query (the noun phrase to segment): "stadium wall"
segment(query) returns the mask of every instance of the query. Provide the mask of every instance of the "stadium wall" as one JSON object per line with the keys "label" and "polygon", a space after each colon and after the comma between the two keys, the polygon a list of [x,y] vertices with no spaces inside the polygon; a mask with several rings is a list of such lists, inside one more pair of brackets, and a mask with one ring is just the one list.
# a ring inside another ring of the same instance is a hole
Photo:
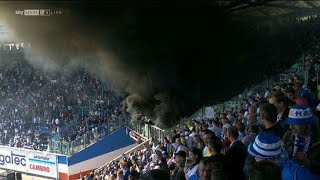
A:
{"label": "stadium wall", "polygon": [[100,167],[106,163],[112,160],[136,146],[138,145],[133,139],[128,136],[128,132],[127,128],[122,128],[110,135],[102,139],[96,143],[79,152],[68,158],[68,165],[69,179],[71,180],[78,179],[82,176],[86,175],[95,169]]}

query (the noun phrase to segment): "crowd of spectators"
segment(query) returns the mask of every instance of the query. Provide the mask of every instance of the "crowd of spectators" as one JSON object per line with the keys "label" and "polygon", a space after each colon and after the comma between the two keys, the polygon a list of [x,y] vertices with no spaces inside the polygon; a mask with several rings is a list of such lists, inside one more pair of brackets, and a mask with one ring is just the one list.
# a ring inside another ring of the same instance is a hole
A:
{"label": "crowd of spectators", "polygon": [[240,107],[229,109],[219,114],[213,119],[206,119],[194,120],[187,124],[182,125],[162,141],[153,140],[141,150],[136,150],[125,156],[119,161],[108,162],[105,166],[94,171],[81,179],[115,179],[119,180],[136,179],[155,179],[190,180],[199,179],[203,180],[214,179],[249,179],[257,180],[272,179],[276,180],[281,179],[287,180],[300,179],[320,179],[320,142],[319,119],[320,109],[318,91],[318,84],[314,67],[315,63],[312,54],[306,57],[304,69],[309,72],[307,87],[302,76],[288,74],[288,79],[284,82],[279,82],[261,93],[254,93],[242,100]]}
{"label": "crowd of spectators", "polygon": [[[263,93],[254,93],[242,100],[240,107],[222,112],[213,119],[194,120],[188,124],[182,125],[162,141],[154,140],[144,144],[143,149],[133,151],[127,156],[123,156],[121,160],[109,162],[104,166],[81,178],[90,180],[99,179],[117,180],[138,179],[206,180],[210,179],[229,180],[237,179],[266,180],[320,179],[320,143],[319,120],[320,111],[318,79],[314,68],[320,47],[317,43],[309,54],[304,57],[303,69],[309,72],[303,76],[290,74],[286,82],[282,82],[266,89]],[[45,144],[58,134],[58,139],[72,141],[86,132],[104,131],[109,119],[121,116],[121,98],[111,91],[101,94],[101,82],[93,75],[82,71],[76,75],[73,74],[69,77],[78,77],[76,81],[72,81],[65,75],[53,80],[44,72],[40,72],[24,62],[19,62],[12,67],[2,66],[0,70],[0,106],[0,137],[1,144],[24,148],[43,149],[39,144]],[[77,107],[86,103],[93,99],[93,103],[85,115],[73,110]],[[71,128],[67,125],[71,124],[76,120],[76,128]],[[320,42],[316,38],[313,42]]]}
{"label": "crowd of spectators", "polygon": [[23,54],[18,50],[2,53],[1,51],[0,76],[0,145],[39,150],[48,150],[48,144],[52,141],[59,141],[72,142],[86,134],[89,142],[99,138],[108,133],[109,124],[122,118],[122,106],[123,96],[113,91],[105,89],[96,75],[88,73],[82,66],[76,70],[70,70],[70,73],[60,72],[49,72],[35,68],[28,61],[24,59]]}

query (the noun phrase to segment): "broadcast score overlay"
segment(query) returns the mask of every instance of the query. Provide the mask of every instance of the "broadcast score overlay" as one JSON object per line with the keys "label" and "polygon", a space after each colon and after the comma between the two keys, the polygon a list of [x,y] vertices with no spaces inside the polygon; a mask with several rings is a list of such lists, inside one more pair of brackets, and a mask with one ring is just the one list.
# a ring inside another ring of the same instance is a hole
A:
{"label": "broadcast score overlay", "polygon": [[43,9],[26,9],[22,10],[15,10],[15,14],[17,15],[28,16],[47,16],[62,15],[62,11],[60,10]]}

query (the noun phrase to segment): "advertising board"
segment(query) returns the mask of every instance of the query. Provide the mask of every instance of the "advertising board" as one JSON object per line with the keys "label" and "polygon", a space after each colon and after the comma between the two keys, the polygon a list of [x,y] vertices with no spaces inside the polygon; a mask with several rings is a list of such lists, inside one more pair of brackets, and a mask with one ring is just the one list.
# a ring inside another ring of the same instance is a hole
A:
{"label": "advertising board", "polygon": [[53,178],[58,178],[57,165],[57,156],[53,154],[51,154],[47,152],[35,151],[24,149],[15,148],[3,146],[0,146],[0,168],[12,170],[35,175]]}

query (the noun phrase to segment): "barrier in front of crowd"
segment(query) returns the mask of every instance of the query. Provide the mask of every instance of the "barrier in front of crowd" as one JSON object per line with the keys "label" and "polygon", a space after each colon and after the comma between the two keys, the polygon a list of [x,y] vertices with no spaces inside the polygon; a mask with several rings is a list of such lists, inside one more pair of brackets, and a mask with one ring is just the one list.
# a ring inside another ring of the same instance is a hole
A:
{"label": "barrier in front of crowd", "polygon": [[85,134],[77,138],[73,141],[69,142],[57,140],[55,141],[50,141],[49,144],[49,151],[53,153],[66,154],[64,155],[70,156],[91,145],[98,141],[102,138],[106,136],[106,134],[105,132],[99,133],[97,132],[93,133],[90,131]]}
{"label": "barrier in front of crowd", "polygon": [[71,156],[76,153],[82,150],[95,143],[107,135],[110,134],[120,128],[120,127],[116,129],[111,126],[109,128],[109,134],[106,129],[102,128],[101,127],[100,131],[96,129],[93,131],[89,131],[84,134],[83,135],[78,137],[74,140],[70,142],[68,142],[64,140],[51,140],[49,143],[49,151],[53,153],[65,154],[66,155]]}
{"label": "barrier in front of crowd", "polygon": [[150,131],[148,138],[152,138],[152,140],[156,140],[160,142],[162,142],[164,139],[164,132],[166,132],[162,129],[156,126],[152,125],[151,125],[149,129]]}
{"label": "barrier in front of crowd", "polygon": [[[132,152],[139,150],[145,149],[145,145],[149,144],[152,140],[156,140],[161,141],[164,139],[164,130],[160,128],[153,125],[147,124],[137,124],[135,128],[135,129],[140,130],[139,132],[127,127],[126,129],[126,133],[127,135],[138,143],[138,145],[130,149],[121,155],[115,158],[110,161],[107,161],[107,164],[113,162],[118,161],[125,157],[129,156]],[[106,165],[104,165],[94,170],[99,171],[105,169]],[[80,176],[84,176],[88,174],[90,172],[80,172]]]}
{"label": "barrier in front of crowd", "polygon": [[43,151],[39,151],[24,149],[17,148],[4,146],[0,146],[0,169],[12,170],[14,171],[32,175],[39,176],[52,179],[59,179],[64,180],[68,179],[68,163],[67,156],[59,154],[55,154]]}
{"label": "barrier in front of crowd", "polygon": [[134,129],[135,132],[139,133],[139,134],[147,139],[150,139],[160,141],[160,142],[163,141],[165,136],[164,137],[165,130],[162,129],[154,125],[152,125],[148,123],[138,123],[131,129]]}
{"label": "barrier in front of crowd", "polygon": [[69,179],[72,180],[79,179],[80,177],[89,173],[105,164],[105,162],[108,162],[115,158],[119,156],[138,145],[136,141],[131,138],[129,134],[132,134],[125,128],[120,128],[120,129],[88,147],[69,157],[68,158],[68,165]]}
{"label": "barrier in front of crowd", "polygon": [[[122,120],[124,124],[118,127],[115,127],[110,124],[108,124],[108,133],[107,131],[104,127],[99,129],[97,128],[93,131],[88,131],[84,134],[78,137],[74,140],[70,142],[68,142],[64,140],[51,140],[49,143],[49,151],[53,153],[64,154],[68,156],[71,156],[93,144],[100,140],[109,134],[110,134],[125,126],[127,120],[124,117]],[[122,118],[120,118],[116,120],[118,120],[120,123],[121,119]],[[71,127],[68,128],[72,128],[72,125]]]}
{"label": "barrier in front of crowd", "polygon": [[128,127],[126,127],[126,131],[127,135],[137,142],[139,144],[148,140],[147,137],[146,137],[139,133],[135,131]]}
{"label": "barrier in front of crowd", "polygon": [[[129,157],[127,156],[131,154],[131,153],[135,151],[144,149],[145,145],[148,145],[151,141],[151,139],[147,139],[144,135],[137,132],[129,128],[127,128],[127,133],[130,137],[138,142],[140,141],[141,143],[138,144],[138,145],[127,151],[121,155],[117,157],[106,163],[107,164],[109,163],[118,161],[125,157]],[[96,172],[101,170],[105,169],[106,165],[103,165],[95,170]]]}

